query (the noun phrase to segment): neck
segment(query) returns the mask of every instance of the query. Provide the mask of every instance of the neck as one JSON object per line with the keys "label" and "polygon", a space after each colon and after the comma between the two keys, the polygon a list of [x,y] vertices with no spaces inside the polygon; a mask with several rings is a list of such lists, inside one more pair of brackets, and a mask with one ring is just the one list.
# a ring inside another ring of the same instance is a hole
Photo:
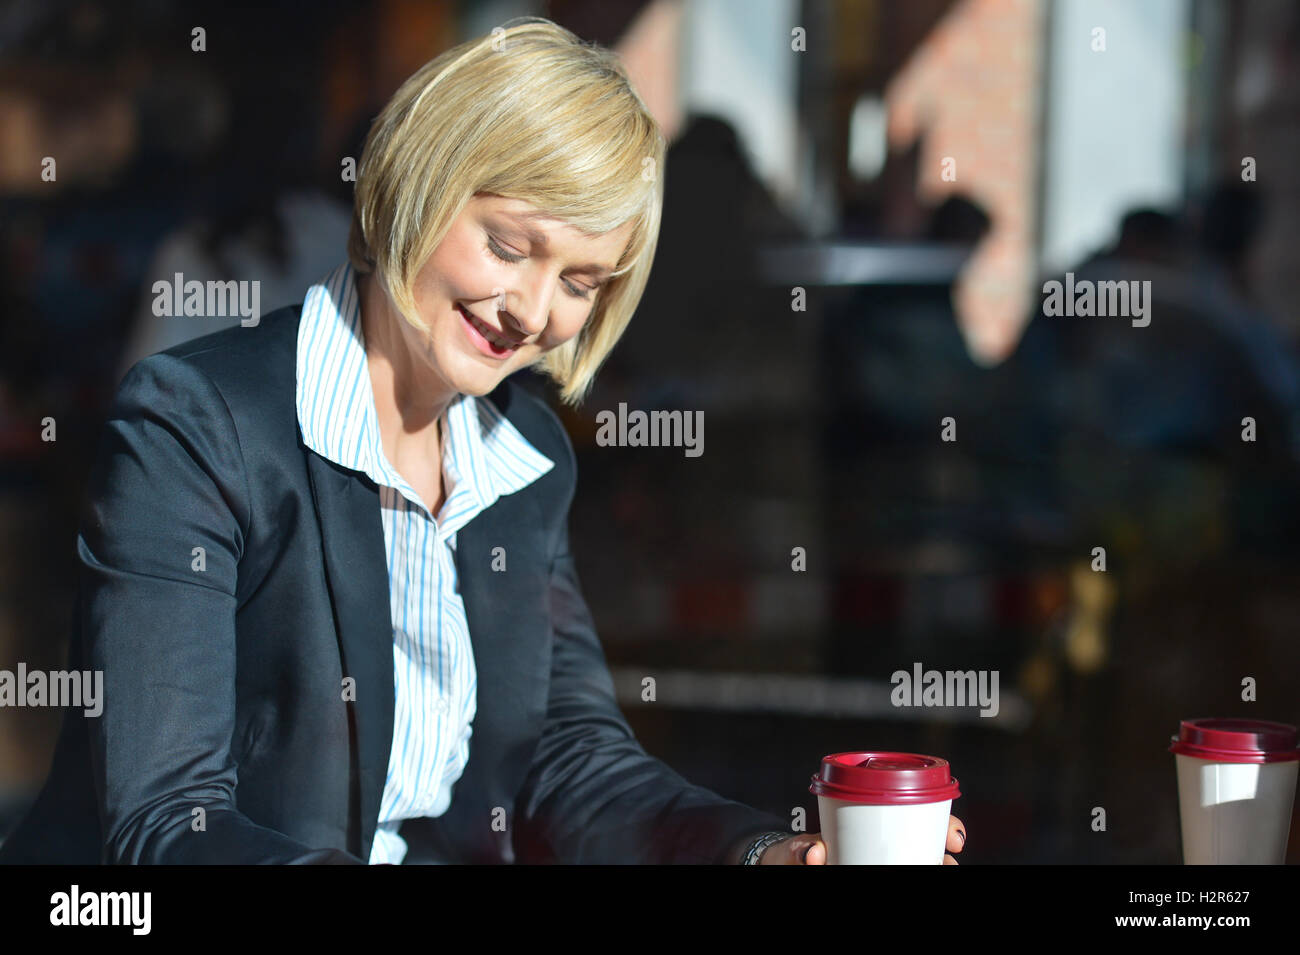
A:
{"label": "neck", "polygon": [[437,422],[457,395],[419,355],[414,354],[401,323],[405,321],[397,312],[380,283],[372,273],[359,277],[362,325],[367,363],[381,436],[388,454],[405,445],[421,445],[437,453],[439,440]]}

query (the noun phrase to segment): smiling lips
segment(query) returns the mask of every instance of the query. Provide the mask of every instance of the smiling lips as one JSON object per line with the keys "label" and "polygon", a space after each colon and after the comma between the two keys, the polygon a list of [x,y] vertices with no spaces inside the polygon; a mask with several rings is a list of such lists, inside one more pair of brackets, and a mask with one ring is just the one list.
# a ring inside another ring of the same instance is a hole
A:
{"label": "smiling lips", "polygon": [[483,322],[462,306],[456,305],[457,309],[473,331],[477,333],[476,345],[480,345],[480,350],[486,350],[481,346],[486,346],[494,356],[504,355],[515,350],[519,343],[510,341],[495,329]]}

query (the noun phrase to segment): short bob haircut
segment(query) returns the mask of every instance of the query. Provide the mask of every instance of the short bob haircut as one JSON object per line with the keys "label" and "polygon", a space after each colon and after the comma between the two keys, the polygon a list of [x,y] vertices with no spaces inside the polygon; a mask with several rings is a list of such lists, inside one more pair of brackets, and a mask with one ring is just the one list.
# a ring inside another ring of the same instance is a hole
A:
{"label": "short bob haircut", "polygon": [[602,234],[632,220],[635,224],[629,245],[613,276],[600,288],[592,313],[577,336],[541,355],[534,366],[559,384],[561,401],[575,407],[587,395],[595,374],[625,330],[644,289],[657,245],[663,197],[664,140],[657,124],[633,88],[615,53],[584,41],[548,20],[515,20],[480,39],[461,44],[429,61],[402,85],[370,128],[359,167],[348,255],[358,273],[376,273],[407,322],[424,331],[414,303],[413,280],[470,198],[483,192],[523,200],[589,234]]}

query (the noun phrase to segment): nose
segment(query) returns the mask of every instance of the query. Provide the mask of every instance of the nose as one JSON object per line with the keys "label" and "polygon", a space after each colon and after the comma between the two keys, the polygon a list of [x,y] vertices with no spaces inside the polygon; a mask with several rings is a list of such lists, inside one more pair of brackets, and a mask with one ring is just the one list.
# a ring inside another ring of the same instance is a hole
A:
{"label": "nose", "polygon": [[558,283],[558,276],[551,276],[546,270],[538,269],[535,273],[512,288],[498,290],[494,303],[505,330],[507,320],[518,337],[531,338],[540,334],[547,327],[552,302]]}

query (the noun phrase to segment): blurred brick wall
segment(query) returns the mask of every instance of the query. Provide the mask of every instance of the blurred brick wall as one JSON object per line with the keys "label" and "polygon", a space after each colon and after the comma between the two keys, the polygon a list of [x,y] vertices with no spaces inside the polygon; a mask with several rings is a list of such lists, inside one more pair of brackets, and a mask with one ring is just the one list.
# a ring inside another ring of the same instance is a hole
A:
{"label": "blurred brick wall", "polygon": [[1222,146],[1216,163],[1219,174],[1239,177],[1242,157],[1251,156],[1257,160],[1257,185],[1265,199],[1266,217],[1249,265],[1251,284],[1261,303],[1293,340],[1300,337],[1300,310],[1294,296],[1295,276],[1300,269],[1300,222],[1293,216],[1276,213],[1300,207],[1300,179],[1295,174],[1295,156],[1300,153],[1300,5],[1293,0],[1251,0],[1227,5],[1228,31],[1223,82],[1218,84],[1220,125],[1214,140]]}
{"label": "blurred brick wall", "polygon": [[[1038,117],[1044,5],[1036,0],[961,0],[944,16],[886,88],[890,148],[901,151],[920,141],[917,186],[922,199],[936,204],[951,193],[961,193],[982,205],[991,217],[991,231],[965,266],[954,293],[961,329],[975,358],[1000,361],[1014,348],[1029,310],[1035,281],[1035,228],[1040,141]],[[954,179],[943,179],[945,157],[951,157]]]}

